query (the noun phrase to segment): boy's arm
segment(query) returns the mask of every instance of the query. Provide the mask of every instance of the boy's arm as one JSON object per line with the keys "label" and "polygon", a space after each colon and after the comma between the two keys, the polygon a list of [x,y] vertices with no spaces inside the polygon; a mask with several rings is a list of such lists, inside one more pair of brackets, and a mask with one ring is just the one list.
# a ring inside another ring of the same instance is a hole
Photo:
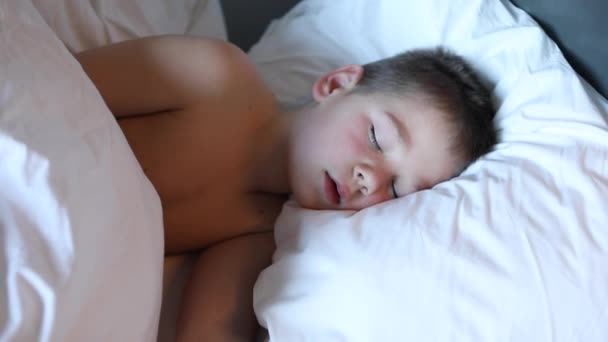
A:
{"label": "boy's arm", "polygon": [[253,287],[260,272],[271,263],[271,257],[275,247],[272,231],[265,233],[255,233],[238,237],[219,243],[208,248],[201,253],[193,267],[189,282],[184,291],[180,314],[176,329],[178,342],[197,341],[254,341],[258,329],[258,325],[253,311]]}
{"label": "boy's arm", "polygon": [[221,100],[229,84],[234,82],[245,57],[243,52],[227,42],[209,39],[183,36],[156,36],[122,42],[82,52],[75,56],[100,92],[106,103],[116,117],[121,117],[162,112],[177,111],[203,103]]}

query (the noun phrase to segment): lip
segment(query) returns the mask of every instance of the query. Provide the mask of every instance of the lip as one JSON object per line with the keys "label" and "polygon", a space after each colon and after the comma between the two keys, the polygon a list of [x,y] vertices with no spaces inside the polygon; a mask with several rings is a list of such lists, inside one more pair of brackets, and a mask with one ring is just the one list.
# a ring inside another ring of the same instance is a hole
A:
{"label": "lip", "polygon": [[347,196],[346,188],[336,181],[335,182],[337,191],[340,198],[340,202],[342,202]]}
{"label": "lip", "polygon": [[337,183],[332,179],[328,172],[325,172],[324,188],[326,199],[331,203],[337,206],[340,202],[340,198],[339,187]]}

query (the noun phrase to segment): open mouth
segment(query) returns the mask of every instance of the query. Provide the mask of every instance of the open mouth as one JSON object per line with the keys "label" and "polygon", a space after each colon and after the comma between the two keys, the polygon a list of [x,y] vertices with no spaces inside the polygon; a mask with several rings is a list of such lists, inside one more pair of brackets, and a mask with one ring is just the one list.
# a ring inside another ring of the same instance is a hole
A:
{"label": "open mouth", "polygon": [[326,170],[325,175],[325,182],[324,187],[326,196],[328,201],[333,204],[338,205],[340,202],[340,197],[337,186],[336,182],[332,179],[328,172]]}

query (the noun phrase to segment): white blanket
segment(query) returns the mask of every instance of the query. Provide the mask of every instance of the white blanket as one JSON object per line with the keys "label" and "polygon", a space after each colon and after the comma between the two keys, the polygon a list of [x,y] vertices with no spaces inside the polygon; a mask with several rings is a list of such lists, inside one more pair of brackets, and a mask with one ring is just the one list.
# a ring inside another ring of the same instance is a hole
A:
{"label": "white blanket", "polygon": [[77,52],[88,49],[133,38],[155,35],[172,34],[185,34],[226,39],[227,35],[219,0],[183,0],[177,1],[165,0],[31,0],[52,29],[66,45],[70,51]]}
{"label": "white blanket", "polygon": [[142,171],[112,115],[99,94],[80,66],[40,16],[29,0],[2,0],[0,6],[0,161],[0,341],[155,341],[161,300],[163,248],[162,218],[159,198]]}

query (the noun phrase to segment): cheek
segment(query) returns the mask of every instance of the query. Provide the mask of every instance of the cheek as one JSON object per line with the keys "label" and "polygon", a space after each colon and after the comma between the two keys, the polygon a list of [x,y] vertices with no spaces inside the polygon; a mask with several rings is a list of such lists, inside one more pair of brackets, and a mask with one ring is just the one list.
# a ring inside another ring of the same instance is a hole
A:
{"label": "cheek", "polygon": [[323,128],[323,134],[317,137],[312,144],[314,145],[315,155],[315,159],[317,159],[323,163],[330,163],[335,160],[340,160],[344,158],[346,154],[350,153],[352,143],[350,135],[344,127],[340,127],[337,123],[332,126]]}
{"label": "cheek", "polygon": [[354,122],[345,129],[344,130],[340,138],[340,145],[341,153],[350,155],[351,156],[360,156],[368,151],[369,151],[369,145],[367,133],[367,125],[361,120],[358,122]]}

